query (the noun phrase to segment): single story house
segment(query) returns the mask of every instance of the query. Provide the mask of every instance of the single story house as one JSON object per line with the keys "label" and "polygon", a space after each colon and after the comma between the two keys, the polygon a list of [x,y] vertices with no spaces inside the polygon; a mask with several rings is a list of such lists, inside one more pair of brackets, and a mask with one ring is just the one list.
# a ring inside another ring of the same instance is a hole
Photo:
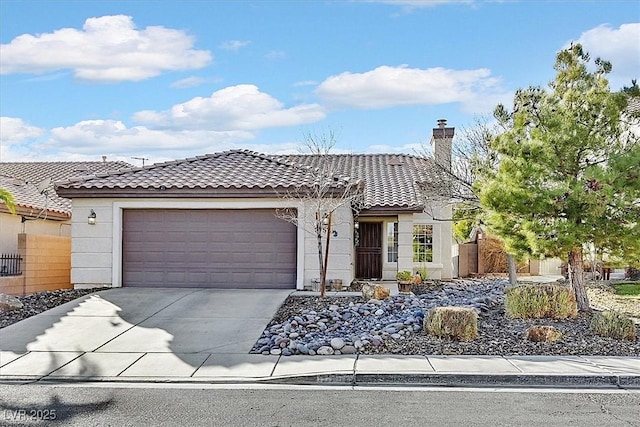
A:
{"label": "single story house", "polygon": [[18,234],[22,233],[59,236],[71,236],[71,213],[72,205],[71,200],[60,197],[55,191],[53,183],[58,180],[62,180],[131,167],[127,162],[114,162],[105,160],[97,162],[0,162],[0,187],[9,191],[14,198],[16,206],[16,215],[12,214],[4,203],[0,202],[0,254],[17,253],[18,245]]}
{"label": "single story house", "polygon": [[[300,225],[315,214],[313,199],[290,197],[316,184],[318,162],[329,163],[338,183],[345,177],[362,183],[361,206],[356,210],[347,204],[335,211],[330,247],[327,277],[349,283],[354,279],[395,280],[396,271],[426,269],[432,278],[452,278],[452,229],[450,221],[437,220],[425,212],[425,201],[420,189],[425,187],[425,170],[434,159],[401,154],[270,155],[241,150],[234,150],[56,183],[57,194],[73,200],[72,239],[72,283],[77,287],[111,286],[249,288],[303,288],[320,276],[316,235]],[[435,157],[450,159],[454,130],[441,120],[433,132],[432,141]],[[451,218],[451,207],[444,204],[437,211],[438,218]],[[284,221],[279,212],[295,212],[295,222]]]}

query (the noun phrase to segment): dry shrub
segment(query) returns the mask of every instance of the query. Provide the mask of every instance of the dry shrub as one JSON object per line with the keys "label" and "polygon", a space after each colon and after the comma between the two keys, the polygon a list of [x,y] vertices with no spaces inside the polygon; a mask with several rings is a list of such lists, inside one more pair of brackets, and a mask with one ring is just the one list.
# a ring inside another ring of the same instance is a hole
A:
{"label": "dry shrub", "polygon": [[526,336],[529,341],[538,342],[553,342],[558,340],[562,337],[562,333],[552,326],[533,326],[527,330]]}
{"label": "dry shrub", "polygon": [[508,316],[514,318],[549,318],[556,319],[575,318],[577,315],[577,305],[575,295],[571,288],[557,284],[525,284],[511,287],[505,289],[505,309]]}
{"label": "dry shrub", "polygon": [[[508,269],[505,249],[503,241],[487,235],[479,246],[479,257],[481,257],[484,267],[484,272],[488,274],[493,273],[507,273]],[[516,268],[518,272],[528,272],[528,262],[517,262]]]}
{"label": "dry shrub", "polygon": [[443,337],[458,340],[472,340],[478,336],[477,327],[477,314],[475,310],[471,308],[459,307],[435,307],[429,311],[424,320],[423,328],[425,332],[439,337]]}
{"label": "dry shrub", "polygon": [[590,327],[595,334],[605,337],[617,339],[636,340],[636,328],[633,321],[617,311],[602,311],[604,312],[597,313],[593,316]]}

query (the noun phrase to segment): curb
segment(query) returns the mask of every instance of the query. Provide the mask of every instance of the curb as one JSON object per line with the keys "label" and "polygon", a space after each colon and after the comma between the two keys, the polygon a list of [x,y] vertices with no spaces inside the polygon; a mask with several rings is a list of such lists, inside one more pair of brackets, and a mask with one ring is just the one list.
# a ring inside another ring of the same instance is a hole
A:
{"label": "curb", "polygon": [[614,387],[640,389],[640,376],[630,375],[579,375],[507,374],[503,375],[497,374],[354,374],[314,374],[275,378],[271,378],[261,381],[265,383],[299,385],[324,385],[381,386],[434,386],[463,387],[467,386],[480,387],[581,387],[591,388],[606,387],[610,388]]}
{"label": "curb", "polygon": [[67,377],[35,376],[0,376],[0,384],[22,384],[87,383],[92,382],[120,384],[124,383],[149,384],[259,384],[317,386],[411,386],[456,387],[493,387],[516,388],[556,387],[561,388],[615,388],[640,390],[640,375],[613,374],[593,375],[513,374],[434,374],[430,373],[420,374],[364,373],[320,373],[273,377],[205,377],[201,378],[187,377],[87,377],[71,376]]}

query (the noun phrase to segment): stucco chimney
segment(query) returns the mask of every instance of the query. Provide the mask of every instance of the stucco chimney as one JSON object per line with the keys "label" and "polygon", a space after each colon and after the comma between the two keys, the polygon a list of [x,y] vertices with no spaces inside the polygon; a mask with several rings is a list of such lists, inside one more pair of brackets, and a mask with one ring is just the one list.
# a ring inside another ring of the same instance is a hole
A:
{"label": "stucco chimney", "polygon": [[447,127],[447,119],[439,119],[437,122],[438,127],[433,129],[433,132],[431,142],[434,160],[437,164],[447,169],[451,169],[452,153],[452,142],[455,131],[455,127]]}

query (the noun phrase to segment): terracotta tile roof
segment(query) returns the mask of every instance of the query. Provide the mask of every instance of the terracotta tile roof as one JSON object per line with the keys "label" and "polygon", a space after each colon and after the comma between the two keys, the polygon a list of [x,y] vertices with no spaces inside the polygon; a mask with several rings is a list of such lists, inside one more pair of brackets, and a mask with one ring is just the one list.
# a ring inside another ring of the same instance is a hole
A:
{"label": "terracotta tile roof", "polygon": [[[421,171],[425,170],[430,160],[416,156],[401,154],[331,154],[327,157],[329,161],[329,168],[335,173],[348,175],[354,178],[364,181],[364,208],[385,207],[416,209],[422,209],[423,203],[418,193],[416,183],[423,182],[425,178]],[[294,163],[318,167],[323,160],[321,156],[307,155],[287,155],[282,157]]]}
{"label": "terracotta tile roof", "polygon": [[197,189],[274,189],[309,186],[315,181],[316,175],[310,167],[291,164],[283,159],[245,150],[234,150],[224,152],[145,166],[111,173],[97,174],[93,176],[56,183],[58,191],[72,194],[74,190],[89,189],[93,190],[144,189],[176,190]]}
{"label": "terracotta tile roof", "polygon": [[[174,161],[65,181],[57,183],[57,190],[65,195],[72,196],[90,190],[95,194],[124,192],[136,190],[167,190],[167,195],[172,192],[211,189],[235,190],[248,189],[264,190],[311,186],[316,179],[317,169],[321,166],[321,157],[310,155],[267,155],[244,150],[234,150],[225,152]],[[422,203],[416,189],[416,183],[423,180],[421,172],[428,161],[418,156],[387,154],[337,154],[328,156],[330,173],[341,180],[348,177],[353,182],[360,181],[364,183],[365,208],[380,207],[386,208],[421,209]]]}
{"label": "terracotta tile roof", "polygon": [[[133,167],[126,162],[116,161],[105,162],[97,161],[95,162],[0,162],[0,175],[17,179],[27,184],[16,187],[11,192],[16,199],[32,200],[34,203],[39,200],[30,192],[46,179],[50,180],[50,184],[45,190],[49,197],[49,205],[61,208],[64,213],[71,215],[71,200],[58,196],[54,188],[54,182],[56,181],[85,176],[110,171]],[[31,207],[39,209],[45,205],[37,204]]]}
{"label": "terracotta tile roof", "polygon": [[61,214],[68,219],[71,215],[70,210],[66,206],[62,206],[55,200],[48,196],[46,192],[40,192],[37,185],[29,184],[22,180],[12,177],[0,175],[0,187],[10,192],[14,199],[18,211],[22,214],[26,214],[30,216],[39,216],[43,217],[50,214],[51,212]]}

